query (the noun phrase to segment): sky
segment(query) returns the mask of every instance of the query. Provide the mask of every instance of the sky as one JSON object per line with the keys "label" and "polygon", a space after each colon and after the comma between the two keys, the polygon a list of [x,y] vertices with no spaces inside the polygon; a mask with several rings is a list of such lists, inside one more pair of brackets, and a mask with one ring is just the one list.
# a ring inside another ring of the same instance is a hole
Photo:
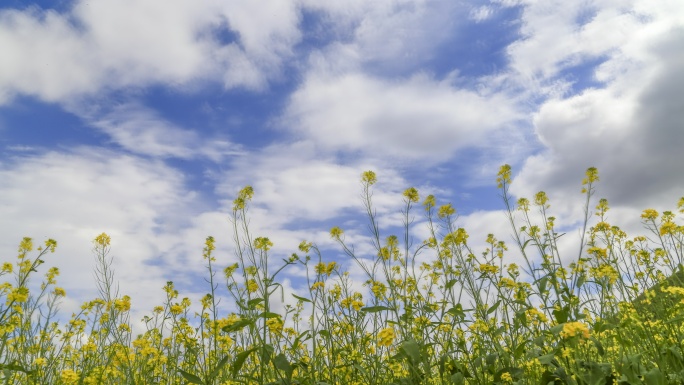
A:
{"label": "sky", "polygon": [[[60,267],[59,285],[68,291],[62,306],[68,313],[95,296],[93,238],[104,231],[112,237],[112,258],[121,293],[132,295],[135,314],[147,313],[162,301],[165,281],[174,281],[183,294],[197,299],[208,291],[202,249],[206,236],[216,237],[218,267],[235,262],[229,216],[236,193],[247,184],[256,192],[250,210],[253,235],[270,237],[274,264],[293,253],[302,239],[317,243],[327,259],[353,270],[353,263],[327,235],[331,226],[340,226],[363,253],[366,232],[359,177],[364,170],[375,170],[379,179],[374,196],[380,226],[389,234],[399,222],[403,189],[414,186],[422,195],[435,194],[439,204],[451,202],[475,245],[491,233],[508,242],[512,241],[495,180],[500,164],[513,166],[512,194],[517,198],[546,190],[559,225],[575,235],[582,213],[581,181],[588,166],[600,169],[597,195],[611,202],[610,221],[626,229],[640,230],[639,215],[644,208],[673,209],[684,191],[684,2],[677,0],[480,0],[260,0],[87,0],[31,1],[5,0],[0,9],[0,259],[13,262],[19,242],[25,235],[39,242],[52,237],[58,241],[58,250],[47,258],[46,265]],[[302,294],[307,290],[295,269],[281,276],[286,289]],[[414,219],[419,226],[423,218],[419,208]]]}

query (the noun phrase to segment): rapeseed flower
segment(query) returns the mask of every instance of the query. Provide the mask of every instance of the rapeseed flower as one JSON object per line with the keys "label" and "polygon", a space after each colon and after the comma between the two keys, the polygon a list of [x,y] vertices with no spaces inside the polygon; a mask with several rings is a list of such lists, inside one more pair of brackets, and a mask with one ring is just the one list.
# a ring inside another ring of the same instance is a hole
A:
{"label": "rapeseed flower", "polygon": [[388,327],[383,329],[378,332],[378,345],[387,347],[391,345],[396,337],[396,333],[392,327]]}
{"label": "rapeseed flower", "polygon": [[576,322],[568,322],[564,324],[560,334],[562,338],[569,338],[573,337],[578,336],[584,339],[588,339],[590,335],[588,327],[584,323],[575,321]]}

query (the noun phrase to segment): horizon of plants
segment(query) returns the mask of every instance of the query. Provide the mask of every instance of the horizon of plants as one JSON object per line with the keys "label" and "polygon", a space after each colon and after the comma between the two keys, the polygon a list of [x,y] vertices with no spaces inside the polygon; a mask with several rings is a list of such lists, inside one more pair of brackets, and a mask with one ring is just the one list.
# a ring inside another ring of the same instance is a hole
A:
{"label": "horizon of plants", "polygon": [[[606,219],[609,206],[605,199],[592,203],[599,171],[589,167],[582,183],[585,204],[579,254],[562,258],[557,242],[559,237],[545,192],[515,200],[510,196],[511,168],[504,164],[496,177],[514,239],[512,246],[487,233],[485,251],[471,250],[468,231],[456,225],[456,210],[449,204],[438,206],[433,195],[422,198],[414,187],[403,191],[403,234],[381,234],[372,201],[376,174],[368,170],[361,175],[363,203],[369,222],[369,235],[377,254],[372,259],[356,254],[339,227],[332,227],[330,235],[365,274],[366,295],[356,290],[349,274],[333,261],[326,261],[316,245],[302,240],[297,251],[275,267],[269,253],[271,240],[250,233],[248,210],[255,191],[248,185],[235,198],[231,217],[237,262],[222,268],[216,266],[214,237],[207,237],[202,257],[206,265],[207,294],[195,306],[168,282],[163,288],[167,299],[143,318],[145,332],[134,336],[130,316],[131,297],[118,295],[110,253],[111,238],[103,232],[94,239],[98,297],[85,303],[67,322],[58,320],[59,302],[67,293],[57,285],[58,268],[47,270],[38,290],[30,290],[30,284],[48,253],[54,252],[58,243],[50,238],[37,248],[30,237],[20,241],[16,262],[2,261],[0,292],[0,384],[187,384],[220,385],[247,384],[317,385],[330,384],[508,384],[571,385],[638,384],[657,385],[684,384],[684,226],[677,224],[675,212],[644,209],[640,219],[651,235],[632,237]],[[306,273],[308,296],[291,295],[298,301],[278,313],[271,305],[285,294],[278,275],[290,266],[300,266]],[[409,235],[415,210],[422,211],[431,236],[415,245]],[[221,291],[231,296],[235,311],[223,316],[220,310]],[[509,261],[508,247],[515,247],[521,259],[520,265]],[[678,213],[684,213],[684,196],[677,204]],[[219,273],[226,283],[218,284]]]}

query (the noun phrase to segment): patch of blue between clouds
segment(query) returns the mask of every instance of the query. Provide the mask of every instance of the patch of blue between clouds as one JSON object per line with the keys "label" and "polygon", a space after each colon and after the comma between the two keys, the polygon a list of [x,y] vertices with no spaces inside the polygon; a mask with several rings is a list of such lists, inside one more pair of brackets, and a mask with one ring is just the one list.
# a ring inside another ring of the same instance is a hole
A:
{"label": "patch of blue between clouds", "polygon": [[480,22],[470,21],[450,32],[451,36],[436,48],[440,55],[436,55],[422,65],[425,70],[434,74],[439,78],[446,76],[457,69],[460,77],[477,82],[479,77],[495,74],[506,70],[508,63],[506,47],[520,38],[520,19],[523,8],[517,5],[516,7],[501,7],[496,9],[491,17]]}
{"label": "patch of blue between clouds", "polygon": [[33,147],[40,151],[45,151],[57,149],[67,149],[75,146],[88,145],[100,145],[107,140],[105,136],[86,126],[81,119],[65,111],[60,105],[43,102],[29,96],[16,96],[14,100],[9,104],[0,108],[0,113],[5,129],[0,137],[0,146],[5,154],[10,154],[12,148]]}
{"label": "patch of blue between clouds", "polygon": [[598,56],[600,57],[586,58],[575,64],[566,66],[558,73],[557,78],[567,81],[570,85],[569,93],[572,95],[578,94],[585,90],[592,88],[601,88],[606,84],[596,79],[595,72],[598,67],[609,58],[606,56]]}
{"label": "patch of blue between clouds", "polygon": [[4,9],[20,10],[20,11],[37,8],[45,10],[53,10],[58,12],[62,12],[71,9],[71,8],[75,2],[71,0],[37,0],[29,3],[24,0],[3,0],[0,4],[0,12]]}

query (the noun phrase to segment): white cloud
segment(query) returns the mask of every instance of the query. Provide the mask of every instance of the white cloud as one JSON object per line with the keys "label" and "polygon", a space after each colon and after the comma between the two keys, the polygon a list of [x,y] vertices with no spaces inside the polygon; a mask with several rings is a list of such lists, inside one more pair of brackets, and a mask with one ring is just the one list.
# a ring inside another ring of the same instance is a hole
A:
{"label": "white cloud", "polygon": [[127,103],[106,108],[108,112],[85,113],[77,108],[76,113],[81,115],[92,126],[101,130],[111,137],[113,141],[129,151],[139,154],[157,157],[173,157],[187,159],[205,157],[215,162],[219,162],[227,156],[238,155],[241,151],[240,146],[231,143],[224,139],[201,136],[197,130],[184,129],[163,118],[153,111],[135,103]]}
{"label": "white cloud", "polygon": [[[634,209],[651,207],[672,209],[684,189],[684,175],[679,165],[684,159],[680,150],[684,142],[682,125],[684,106],[677,95],[684,85],[684,59],[683,50],[684,22],[674,29],[668,16],[661,20],[656,18],[632,33],[640,37],[624,44],[598,70],[606,84],[603,88],[586,90],[580,94],[564,98],[551,99],[542,104],[534,120],[536,131],[546,150],[528,159],[514,182],[513,190],[518,195],[529,195],[539,190],[548,190],[563,207],[576,199],[584,170],[593,165],[599,169],[601,180],[598,185],[598,195],[609,199],[614,205]],[[579,218],[581,210],[567,208],[567,214]]]}
{"label": "white cloud", "polygon": [[287,124],[300,134],[331,150],[360,151],[368,155],[389,156],[401,159],[421,159],[444,160],[451,157],[456,150],[486,144],[490,136],[503,132],[518,116],[512,101],[503,95],[480,95],[472,91],[456,89],[446,82],[437,82],[423,75],[419,75],[405,81],[385,81],[358,73],[339,76],[312,74],[292,96],[287,111]]}
{"label": "white cloud", "polygon": [[326,25],[322,34],[329,34],[334,37],[331,43],[311,55],[319,67],[324,62],[333,72],[365,69],[375,73],[409,73],[416,70],[422,64],[433,58],[437,53],[437,48],[456,33],[460,20],[466,21],[469,9],[461,3],[450,1],[399,0],[383,0],[371,2],[356,1],[346,2],[329,1],[323,2],[306,0],[304,10],[316,12]]}
{"label": "white cloud", "polygon": [[[25,236],[32,237],[38,244],[50,237],[58,241],[57,253],[46,258],[46,265],[59,267],[61,272],[58,284],[66,289],[75,307],[83,300],[92,299],[95,294],[93,271],[95,259],[92,253],[92,240],[103,231],[112,236],[112,253],[117,280],[121,282],[121,294],[128,294],[135,298],[136,308],[148,311],[163,298],[162,287],[166,281],[175,278],[168,275],[179,257],[170,243],[158,242],[167,234],[172,234],[189,225],[187,218],[192,217],[195,195],[184,188],[182,175],[160,163],[93,148],[81,148],[69,153],[22,154],[0,166],[0,230],[3,234],[0,244],[0,254],[9,257],[15,255],[18,242]],[[198,247],[196,255],[201,255],[203,237],[193,243]],[[67,308],[67,313],[75,309]]]}
{"label": "white cloud", "polygon": [[470,18],[477,22],[481,22],[486,20],[490,18],[496,10],[491,6],[478,6],[480,7],[473,8],[470,13]]}
{"label": "white cloud", "polygon": [[[90,95],[103,90],[159,84],[180,87],[201,79],[223,79],[227,87],[263,88],[268,80],[279,76],[283,60],[291,55],[292,46],[300,40],[298,12],[293,2],[275,1],[266,6],[244,1],[219,2],[214,0],[182,1],[166,1],[156,0],[111,2],[101,0],[75,1],[73,7],[62,13],[33,7],[22,11],[14,10],[0,10],[0,41],[5,53],[0,59],[0,102],[6,103],[16,94],[27,94],[52,102],[83,94]],[[217,36],[223,33],[234,34],[236,41],[220,41]]]}

